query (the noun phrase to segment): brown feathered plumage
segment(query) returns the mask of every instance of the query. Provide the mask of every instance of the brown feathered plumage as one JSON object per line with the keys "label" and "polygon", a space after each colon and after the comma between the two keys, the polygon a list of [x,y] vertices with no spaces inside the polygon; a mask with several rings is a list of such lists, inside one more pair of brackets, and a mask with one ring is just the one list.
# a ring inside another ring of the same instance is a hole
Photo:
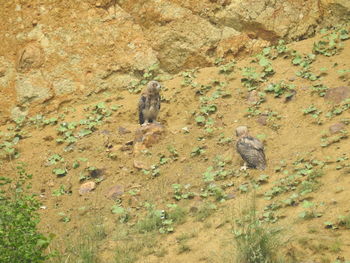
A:
{"label": "brown feathered plumage", "polygon": [[264,152],[264,147],[261,141],[253,137],[248,134],[248,130],[246,126],[239,126],[236,130],[236,135],[238,136],[238,140],[236,144],[236,149],[249,168],[252,168],[262,170],[266,169],[266,160]]}
{"label": "brown feathered plumage", "polygon": [[156,81],[150,81],[146,89],[141,95],[138,106],[139,114],[139,122],[141,125],[145,125],[149,123],[156,122],[156,119],[158,115],[160,108],[160,96],[159,92],[161,87],[160,83]]}

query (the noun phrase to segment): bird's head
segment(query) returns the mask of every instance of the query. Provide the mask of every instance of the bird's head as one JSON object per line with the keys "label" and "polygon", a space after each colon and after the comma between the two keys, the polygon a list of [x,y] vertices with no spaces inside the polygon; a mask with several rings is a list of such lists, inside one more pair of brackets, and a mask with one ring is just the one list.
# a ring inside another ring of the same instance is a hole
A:
{"label": "bird's head", "polygon": [[236,136],[238,137],[247,136],[248,134],[248,130],[247,126],[238,126],[236,129]]}
{"label": "bird's head", "polygon": [[148,91],[153,94],[155,94],[159,93],[161,86],[161,84],[157,81],[152,80],[152,82],[151,80],[148,84]]}

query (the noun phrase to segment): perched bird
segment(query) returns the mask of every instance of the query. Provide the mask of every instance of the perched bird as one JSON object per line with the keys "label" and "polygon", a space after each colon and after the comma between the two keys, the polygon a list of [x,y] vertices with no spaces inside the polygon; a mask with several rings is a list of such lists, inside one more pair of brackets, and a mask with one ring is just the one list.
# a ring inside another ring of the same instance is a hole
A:
{"label": "perched bird", "polygon": [[266,161],[264,151],[264,147],[261,141],[253,137],[248,134],[248,128],[245,126],[240,126],[236,128],[236,135],[238,138],[236,145],[236,150],[241,156],[245,163],[241,170],[246,170],[247,167],[262,170],[266,169]]}
{"label": "perched bird", "polygon": [[142,94],[140,98],[138,106],[139,112],[139,123],[142,125],[146,125],[149,123],[156,122],[156,119],[160,109],[160,95],[159,93],[161,86],[159,82],[153,80],[149,82],[146,89]]}

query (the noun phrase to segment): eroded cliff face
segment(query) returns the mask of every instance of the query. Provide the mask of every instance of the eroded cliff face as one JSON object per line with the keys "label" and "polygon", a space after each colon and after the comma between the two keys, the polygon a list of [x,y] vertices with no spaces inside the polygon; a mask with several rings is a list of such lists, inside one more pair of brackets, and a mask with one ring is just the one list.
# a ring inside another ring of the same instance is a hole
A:
{"label": "eroded cliff face", "polygon": [[41,111],[55,110],[62,103],[75,98],[80,98],[105,90],[116,92],[127,87],[131,81],[140,81],[143,72],[154,64],[158,64],[162,72],[173,74],[196,67],[211,66],[219,59],[225,62],[252,54],[280,38],[290,41],[306,38],[314,34],[316,28],[349,20],[350,14],[350,2],[346,0],[244,0],[124,0],[55,1],[24,1],[2,1],[0,11],[1,19],[0,34],[3,41],[0,47],[0,122]]}

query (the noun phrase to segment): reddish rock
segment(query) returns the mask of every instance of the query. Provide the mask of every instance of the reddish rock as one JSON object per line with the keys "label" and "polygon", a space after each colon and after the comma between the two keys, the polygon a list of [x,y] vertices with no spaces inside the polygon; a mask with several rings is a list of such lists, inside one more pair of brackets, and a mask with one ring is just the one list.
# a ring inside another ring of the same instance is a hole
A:
{"label": "reddish rock", "polygon": [[124,187],[121,185],[116,185],[112,187],[108,190],[108,191],[106,195],[106,197],[110,199],[115,200],[121,197],[124,193]]}
{"label": "reddish rock", "polygon": [[329,132],[332,134],[338,133],[339,132],[345,128],[346,126],[345,124],[341,123],[337,123],[332,125],[329,127]]}
{"label": "reddish rock", "polygon": [[80,186],[79,190],[79,194],[82,195],[92,191],[96,188],[96,183],[92,181],[89,181],[85,183]]}
{"label": "reddish rock", "polygon": [[134,160],[133,164],[135,168],[140,169],[148,169],[148,168],[143,162],[138,160]]}
{"label": "reddish rock", "polygon": [[146,149],[159,142],[161,138],[161,136],[165,133],[165,129],[163,125],[155,123],[152,123],[141,127],[137,129],[135,133],[134,146],[134,154],[137,154]]}
{"label": "reddish rock", "polygon": [[324,98],[329,101],[330,101],[334,103],[339,103],[346,99],[350,97],[350,87],[346,87],[345,86],[341,87],[334,88],[327,90],[327,91]]}

